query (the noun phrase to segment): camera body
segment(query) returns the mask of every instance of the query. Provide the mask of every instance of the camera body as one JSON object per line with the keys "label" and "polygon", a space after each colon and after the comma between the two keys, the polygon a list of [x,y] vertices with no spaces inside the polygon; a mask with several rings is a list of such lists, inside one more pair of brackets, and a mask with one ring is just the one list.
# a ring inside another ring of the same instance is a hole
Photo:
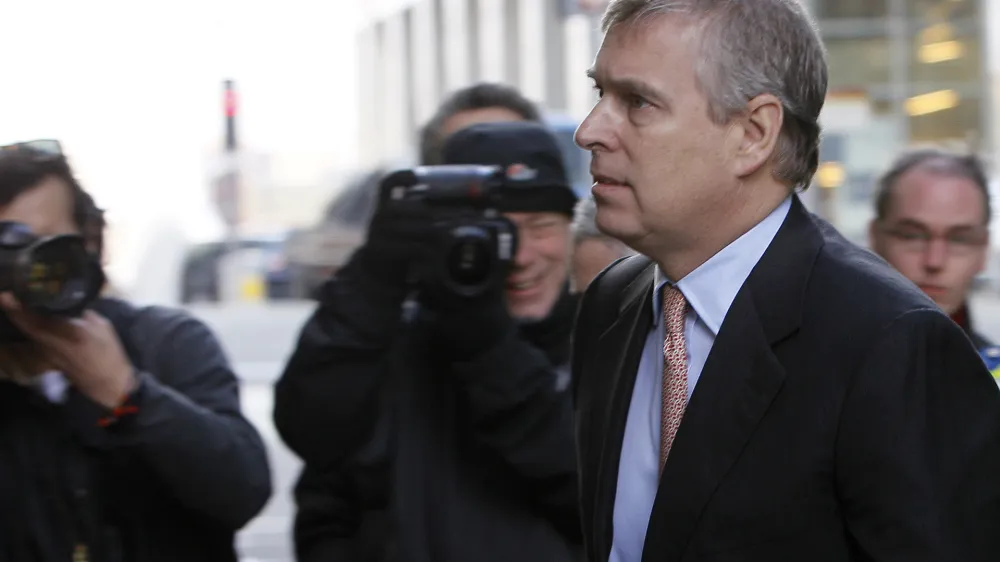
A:
{"label": "camera body", "polygon": [[[36,235],[24,224],[0,220],[0,292],[11,292],[25,309],[37,314],[70,317],[80,315],[99,295],[104,283],[104,276],[99,263],[87,250],[84,238],[78,235],[70,234],[42,237]],[[4,315],[0,320],[0,342],[24,339]]]}
{"label": "camera body", "polygon": [[412,282],[433,282],[455,294],[466,297],[479,296],[504,280],[517,250],[517,231],[515,226],[500,214],[498,204],[502,190],[509,188],[507,173],[500,166],[459,165],[421,166],[393,172],[383,179],[380,191],[382,195],[381,205],[393,206],[403,202],[424,207],[430,216],[434,239],[439,248],[429,263],[422,264]]}

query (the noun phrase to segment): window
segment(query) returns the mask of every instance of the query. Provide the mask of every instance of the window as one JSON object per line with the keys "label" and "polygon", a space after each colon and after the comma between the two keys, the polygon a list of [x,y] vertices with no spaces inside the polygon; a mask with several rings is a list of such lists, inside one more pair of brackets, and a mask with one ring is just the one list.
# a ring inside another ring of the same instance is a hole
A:
{"label": "window", "polygon": [[887,0],[813,0],[813,11],[816,17],[822,19],[865,18],[885,18],[888,12]]}
{"label": "window", "polygon": [[974,36],[950,36],[946,39],[928,41],[916,38],[911,42],[909,52],[909,81],[914,82],[979,82],[983,69],[982,52],[979,38]]}
{"label": "window", "polygon": [[910,141],[916,143],[939,143],[949,141],[965,142],[979,140],[981,136],[982,124],[981,104],[978,97],[959,97],[954,100],[954,106],[920,115],[913,115],[909,117]]}
{"label": "window", "polygon": [[826,38],[827,56],[829,71],[829,91],[866,89],[872,83],[886,83],[890,81],[890,66],[889,41],[884,37],[861,39]]}
{"label": "window", "polygon": [[945,21],[953,21],[964,18],[980,18],[979,7],[982,0],[906,0],[907,16],[911,19],[921,19],[929,23]]}
{"label": "window", "polygon": [[970,20],[951,22],[944,20],[933,22],[911,20],[908,32],[907,45],[909,64],[909,79],[913,82],[979,82],[983,69],[981,34],[978,23]]}

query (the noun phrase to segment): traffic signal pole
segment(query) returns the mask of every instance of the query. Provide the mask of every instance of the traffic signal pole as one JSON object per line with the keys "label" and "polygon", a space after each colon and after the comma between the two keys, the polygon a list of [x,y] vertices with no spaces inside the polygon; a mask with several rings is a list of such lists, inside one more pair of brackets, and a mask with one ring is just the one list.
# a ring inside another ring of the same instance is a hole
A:
{"label": "traffic signal pole", "polygon": [[226,225],[226,231],[227,241],[234,250],[238,241],[241,218],[241,178],[239,162],[239,147],[237,137],[237,123],[238,101],[234,80],[225,80],[223,84],[224,128],[225,134],[223,159],[224,165],[217,187],[217,202],[221,216]]}

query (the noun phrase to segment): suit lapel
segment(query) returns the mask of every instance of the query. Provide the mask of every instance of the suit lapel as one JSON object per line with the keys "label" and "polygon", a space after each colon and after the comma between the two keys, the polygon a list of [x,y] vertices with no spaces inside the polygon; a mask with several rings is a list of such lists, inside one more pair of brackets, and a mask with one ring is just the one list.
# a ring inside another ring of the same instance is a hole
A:
{"label": "suit lapel", "polygon": [[741,291],[730,309],[730,315],[738,314],[739,322],[726,321],[717,337],[675,439],[669,459],[665,467],[650,519],[644,551],[644,560],[660,560],[679,561],[700,519],[701,514],[712,495],[738,457],[784,381],[784,370],[773,354],[759,326],[759,321],[752,300],[746,291]]}
{"label": "suit lapel", "polygon": [[606,560],[610,552],[613,535],[613,509],[617,485],[619,462],[629,406],[641,356],[648,329],[653,320],[652,309],[652,296],[655,265],[650,264],[625,289],[618,318],[599,338],[595,349],[611,351],[595,358],[594,373],[608,373],[612,379],[606,384],[599,387],[610,392],[609,408],[604,417],[605,427],[598,427],[601,443],[598,449],[597,502],[594,512],[595,548],[601,555],[601,559]]}
{"label": "suit lapel", "polygon": [[738,458],[783,385],[787,373],[773,352],[773,345],[796,332],[801,320],[801,305],[813,264],[822,244],[822,235],[796,197],[786,220],[732,303],[713,345],[674,441],[669,459],[665,467],[650,519],[643,556],[648,561],[680,561],[712,496]]}

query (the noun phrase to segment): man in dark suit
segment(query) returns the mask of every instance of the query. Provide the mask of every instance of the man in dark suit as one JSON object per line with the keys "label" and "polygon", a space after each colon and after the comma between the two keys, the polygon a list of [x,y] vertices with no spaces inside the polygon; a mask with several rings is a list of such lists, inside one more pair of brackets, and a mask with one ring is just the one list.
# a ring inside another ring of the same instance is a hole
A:
{"label": "man in dark suit", "polygon": [[827,72],[822,44],[797,0],[613,0],[602,22],[606,35],[591,73],[600,99],[577,133],[577,142],[592,151],[598,227],[645,255],[621,260],[602,273],[587,290],[578,316],[573,361],[584,533],[592,562],[695,562],[1000,561],[1000,395],[966,335],[921,292],[875,256],[848,243],[827,224],[809,214],[794,193],[808,186],[818,164],[818,117],[826,94]]}

